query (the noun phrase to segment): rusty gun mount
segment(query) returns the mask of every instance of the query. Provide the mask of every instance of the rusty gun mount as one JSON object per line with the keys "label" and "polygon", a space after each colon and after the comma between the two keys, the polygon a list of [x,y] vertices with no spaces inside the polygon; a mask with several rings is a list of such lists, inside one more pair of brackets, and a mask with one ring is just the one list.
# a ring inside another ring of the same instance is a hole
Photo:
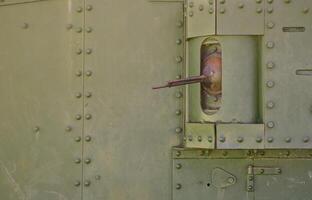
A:
{"label": "rusty gun mount", "polygon": [[209,80],[209,76],[203,75],[199,75],[201,76],[193,76],[182,79],[172,80],[167,81],[167,84],[162,86],[158,86],[151,88],[154,89],[169,88],[179,86],[186,85],[190,84],[199,83]]}

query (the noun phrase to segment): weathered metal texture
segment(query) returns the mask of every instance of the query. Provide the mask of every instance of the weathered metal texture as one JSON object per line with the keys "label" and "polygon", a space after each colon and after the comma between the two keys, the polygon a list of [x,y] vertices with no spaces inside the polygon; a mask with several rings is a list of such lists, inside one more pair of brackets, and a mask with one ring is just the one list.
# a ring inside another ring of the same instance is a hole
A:
{"label": "weathered metal texture", "polygon": [[216,14],[217,22],[216,26],[218,35],[263,35],[264,31],[264,8],[265,0],[217,0],[217,10]]}
{"label": "weathered metal texture", "polygon": [[[232,122],[255,123],[258,117],[257,98],[258,91],[257,86],[257,63],[258,55],[257,51],[258,45],[258,38],[255,36],[225,36],[221,37],[212,37],[220,42],[222,53],[222,100],[220,110],[212,115],[208,115],[202,111],[200,104],[200,84],[194,84],[187,87],[189,92],[187,97],[188,103],[188,116],[187,120],[190,122]],[[189,46],[188,53],[188,71],[191,76],[200,74],[200,48],[203,41],[208,37],[200,37],[189,40],[188,45]]]}
{"label": "weathered metal texture", "polygon": [[82,131],[82,119],[78,120],[77,116],[82,113],[82,101],[78,95],[82,88],[82,79],[75,74],[82,69],[82,57],[76,54],[76,49],[82,47],[82,35],[76,32],[69,24],[74,23],[76,28],[80,26],[84,16],[74,12],[68,12],[76,9],[80,1],[53,0],[37,2],[26,4],[18,4],[0,7],[0,22],[1,26],[0,39],[0,89],[1,93],[0,116],[0,189],[1,199],[10,200],[75,199],[81,199],[81,191],[80,182],[82,169],[81,165],[74,163],[81,157],[82,147],[80,139]]}
{"label": "weathered metal texture", "polygon": [[296,75],[296,70],[304,69],[305,70],[311,70],[311,61],[312,63],[311,50],[312,43],[311,36],[311,12],[308,10],[312,8],[312,1],[304,0],[299,0],[295,1],[274,1],[266,5],[267,12],[265,21],[266,27],[262,43],[263,48],[262,52],[263,56],[262,61],[262,83],[261,83],[263,102],[263,119],[266,124],[265,132],[266,138],[266,148],[311,148],[312,146],[311,100],[311,91],[309,87],[312,83],[312,77],[308,75]]}
{"label": "weathered metal texture", "polygon": [[183,31],[183,5],[178,2],[149,2],[145,0],[129,1],[103,0],[87,0],[86,5],[85,27],[93,30],[85,34],[85,49],[90,49],[85,56],[85,70],[90,71],[89,76],[84,76],[84,86],[85,94],[92,93],[90,97],[85,97],[84,108],[84,114],[89,116],[84,125],[84,134],[93,138],[88,142],[84,141],[84,160],[89,158],[91,162],[84,164],[84,180],[91,184],[83,188],[83,199],[90,200],[104,199],[109,200],[122,199],[126,200],[147,199],[170,199],[171,195],[170,168],[170,147],[179,144],[179,136],[183,129],[182,122],[183,110],[182,112],[183,94],[180,88],[173,90],[164,90],[161,94],[150,89],[152,85],[182,75],[183,57]]}
{"label": "weathered metal texture", "polygon": [[187,148],[195,148],[214,149],[215,147],[215,126],[214,124],[210,124],[190,123],[186,123],[185,128],[185,139],[184,137],[185,142],[184,146]]}
{"label": "weathered metal texture", "polygon": [[189,38],[201,36],[214,35],[216,32],[215,19],[216,21],[215,8],[215,0],[187,0],[185,5],[186,7],[186,23],[187,21],[186,32],[188,38]]}
{"label": "weathered metal texture", "polygon": [[264,147],[264,141],[263,143],[264,135],[264,125],[262,124],[217,124],[216,127],[216,131],[217,135],[216,138],[217,148],[220,149],[263,149]]}

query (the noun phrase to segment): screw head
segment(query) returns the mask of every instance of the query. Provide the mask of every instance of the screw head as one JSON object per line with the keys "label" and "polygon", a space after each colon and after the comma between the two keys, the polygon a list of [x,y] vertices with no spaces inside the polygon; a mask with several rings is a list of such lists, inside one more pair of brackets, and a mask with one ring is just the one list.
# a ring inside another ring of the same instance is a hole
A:
{"label": "screw head", "polygon": [[240,2],[238,5],[238,8],[242,9],[243,7],[244,9],[244,3]]}
{"label": "screw head", "polygon": [[229,177],[227,180],[227,182],[231,184],[235,183],[235,179],[233,177]]}
{"label": "screw head", "polygon": [[183,92],[176,92],[176,96],[175,94],[176,98],[181,98],[183,96],[182,93]]}
{"label": "screw head", "polygon": [[81,33],[82,32],[82,28],[81,27],[77,27],[76,30],[77,33]]}
{"label": "screw head", "polygon": [[77,7],[76,11],[79,13],[83,11],[83,8],[81,7]]}
{"label": "screw head", "polygon": [[176,133],[181,133],[182,132],[182,128],[181,127],[177,127],[175,130]]}
{"label": "screw head", "polygon": [[182,40],[181,39],[177,39],[176,42],[176,44],[180,45],[181,43],[182,45]]}
{"label": "screw head", "polygon": [[290,3],[292,1],[290,0],[284,0],[285,3]]}
{"label": "screw head", "polygon": [[179,190],[183,187],[182,186],[181,184],[176,184],[176,189]]}
{"label": "screw head", "polygon": [[190,142],[193,140],[193,137],[190,135],[189,134],[188,139]]}
{"label": "screw head", "polygon": [[209,14],[213,14],[214,12],[214,10],[211,6],[208,10]]}
{"label": "screw head", "polygon": [[33,129],[34,132],[39,132],[40,128],[39,126],[35,126]]}
{"label": "screw head", "polygon": [[21,27],[24,29],[27,29],[29,26],[29,24],[27,23],[23,23]]}
{"label": "screw head", "polygon": [[82,49],[77,49],[76,52],[77,55],[80,55],[82,53]]}
{"label": "screw head", "polygon": [[189,2],[189,6],[190,8],[194,7],[194,2]]}
{"label": "screw head", "polygon": [[91,54],[92,53],[92,49],[88,48],[86,51],[87,54]]}
{"label": "screw head", "polygon": [[92,95],[92,93],[90,92],[86,92],[85,96],[88,98],[90,98]]}
{"label": "screw head", "polygon": [[220,2],[219,0],[220,4],[224,4],[225,2],[225,0],[220,0]]}
{"label": "screw head", "polygon": [[200,136],[197,137],[198,142],[201,142],[202,141],[202,137]]}
{"label": "screw head", "polygon": [[256,4],[257,2],[258,4],[262,2],[262,0],[256,0]]}
{"label": "screw head", "polygon": [[253,186],[249,185],[248,187],[248,191],[252,191],[253,190]]}
{"label": "screw head", "polygon": [[204,10],[204,6],[203,5],[199,5],[199,11],[203,11]]}
{"label": "screw head", "polygon": [[272,2],[273,4],[273,0],[267,0],[267,2],[271,4]]}
{"label": "screw head", "polygon": [[192,17],[194,15],[193,11],[190,11],[189,13],[189,17]]}
{"label": "screw head", "polygon": [[223,136],[222,135],[219,139],[220,142],[223,143],[225,142],[226,138]]}

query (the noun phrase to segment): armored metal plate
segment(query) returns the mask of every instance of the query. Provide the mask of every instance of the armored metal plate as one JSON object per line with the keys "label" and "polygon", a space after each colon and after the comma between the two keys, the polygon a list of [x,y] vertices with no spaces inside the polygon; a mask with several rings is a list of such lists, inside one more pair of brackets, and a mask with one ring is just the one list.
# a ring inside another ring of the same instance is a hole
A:
{"label": "armored metal plate", "polygon": [[264,1],[248,0],[217,0],[217,34],[220,35],[264,35]]}
{"label": "armored metal plate", "polygon": [[265,35],[263,42],[262,78],[261,89],[262,87],[263,106],[262,110],[264,122],[266,123],[265,131],[266,139],[265,148],[312,148],[312,125],[311,121],[312,117],[311,109],[312,103],[312,92],[309,86],[312,85],[312,77],[306,74],[312,67],[311,49],[312,43],[311,37],[312,29],[311,12],[307,9],[312,7],[312,1],[304,0],[299,0],[288,3],[284,1],[275,1],[271,4],[267,4],[267,10],[275,10],[270,14],[266,14],[266,26]]}
{"label": "armored metal plate", "polygon": [[[188,118],[189,122],[225,122],[229,123],[233,122],[238,123],[256,123],[257,117],[257,97],[258,93],[257,80],[258,65],[257,61],[258,57],[258,38],[255,36],[224,36],[220,37],[207,37],[210,38],[214,38],[220,42],[222,49],[222,97],[220,110],[213,114],[208,114],[204,113],[201,107],[201,95],[200,84],[193,84],[188,87]],[[189,57],[188,70],[190,76],[196,75],[200,75],[200,67],[201,63],[200,52],[201,46],[206,37],[200,37],[189,40],[188,45],[189,49],[188,53]]]}
{"label": "armored metal plate", "polygon": [[66,0],[53,0],[27,4],[17,4],[13,6],[0,6],[0,22],[1,26],[0,39],[0,90],[1,95],[0,112],[0,198],[4,200],[30,200],[81,199],[82,164],[76,164],[75,160],[80,158],[82,153],[82,143],[77,140],[82,135],[82,120],[76,120],[74,115],[82,113],[82,101],[74,95],[82,90],[82,79],[75,75],[76,71],[82,71],[82,57],[75,54],[76,48],[82,44],[82,35],[67,29],[67,23],[73,23],[79,27],[83,21],[83,15],[77,15],[68,11],[79,5]]}
{"label": "armored metal plate", "polygon": [[216,132],[217,148],[220,149],[262,149],[264,148],[264,144],[263,140],[264,136],[264,125],[262,124],[217,124],[216,127]]}
{"label": "armored metal plate", "polygon": [[185,128],[185,147],[190,148],[195,148],[214,149],[215,147],[215,125],[213,124],[209,124],[191,123],[186,123]]}
{"label": "armored metal plate", "polygon": [[258,200],[276,199],[277,200],[292,200],[296,199],[305,200],[309,200],[311,197],[312,175],[311,167],[312,161],[311,159],[307,160],[301,159],[265,159],[261,160],[255,160],[255,166],[264,166],[277,167],[281,168],[281,173],[276,175],[256,175],[254,180],[255,184],[255,199]]}
{"label": "armored metal plate", "polygon": [[191,199],[202,200],[206,200],[209,196],[209,199],[218,199],[229,200],[238,199],[242,200],[253,199],[253,193],[246,192],[246,183],[247,167],[252,161],[248,159],[174,159],[173,164],[173,200],[187,200]]}
{"label": "armored metal plate", "polygon": [[215,35],[215,0],[188,0],[186,4],[187,10],[186,8],[187,29],[187,37],[189,38],[201,36],[211,35]]}
{"label": "armored metal plate", "polygon": [[[92,162],[84,166],[84,179],[92,181],[90,187],[86,187],[83,192],[83,200],[97,200],[101,199],[112,200],[129,200],[146,199],[150,200],[169,199],[171,195],[170,166],[171,155],[170,148],[180,143],[179,139],[183,133],[176,134],[177,127],[182,127],[182,114],[177,114],[176,110],[182,110],[183,94],[175,94],[181,88],[176,89],[157,91],[151,89],[153,85],[172,79],[181,74],[183,62],[177,63],[176,56],[183,56],[183,46],[184,28],[176,23],[183,21],[183,4],[179,2],[162,2],[154,3],[144,0],[104,0],[88,0],[87,4],[92,5],[93,9],[86,12],[86,27],[92,27],[92,32],[85,34],[85,47],[91,50],[85,57],[86,70],[92,71],[92,75],[85,78],[85,92],[92,92],[92,96],[85,98],[85,113],[93,116],[85,121],[84,130],[85,134],[92,137],[91,141],[85,142],[84,153],[84,158],[90,158]],[[181,44],[175,43],[178,38],[183,39]]]}

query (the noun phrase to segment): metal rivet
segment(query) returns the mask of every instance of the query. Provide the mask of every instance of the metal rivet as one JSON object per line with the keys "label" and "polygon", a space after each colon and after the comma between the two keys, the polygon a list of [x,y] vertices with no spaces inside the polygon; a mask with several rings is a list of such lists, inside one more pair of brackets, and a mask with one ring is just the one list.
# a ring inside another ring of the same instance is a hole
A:
{"label": "metal rivet", "polygon": [[181,98],[183,96],[182,92],[176,92],[175,96],[177,97],[175,98]]}
{"label": "metal rivet", "polygon": [[23,23],[21,27],[24,29],[27,29],[29,27],[28,23]]}
{"label": "metal rivet", "polygon": [[76,95],[76,98],[81,98],[82,96],[82,94],[80,93],[76,93],[75,97]]}
{"label": "metal rivet", "polygon": [[304,13],[308,13],[309,12],[309,8],[304,8],[302,12]]}
{"label": "metal rivet", "polygon": [[261,143],[262,141],[262,137],[259,137],[259,135],[256,139],[257,144],[258,143]]}
{"label": "metal rivet", "polygon": [[92,53],[92,49],[88,48],[86,51],[87,54],[91,54]]}
{"label": "metal rivet", "polygon": [[286,137],[285,140],[286,143],[290,143],[291,141],[291,137]]}
{"label": "metal rivet", "polygon": [[101,176],[100,175],[96,175],[95,178],[96,180],[100,180],[101,178]]}
{"label": "metal rivet", "polygon": [[92,75],[92,71],[89,70],[85,72],[86,76],[90,77]]}
{"label": "metal rivet", "polygon": [[220,13],[223,14],[225,13],[225,8],[220,8]]}
{"label": "metal rivet", "polygon": [[257,8],[256,12],[258,13],[262,13],[263,9],[261,8]]}
{"label": "metal rivet", "polygon": [[268,69],[273,69],[275,66],[276,65],[272,62],[268,62],[266,65]]}
{"label": "metal rivet", "polygon": [[242,8],[240,9],[244,8],[244,2],[243,4],[242,2],[238,4],[238,8]]}
{"label": "metal rivet", "polygon": [[89,120],[92,118],[92,115],[90,114],[86,114],[85,117],[88,121]]}
{"label": "metal rivet", "polygon": [[277,170],[277,173],[281,174],[282,172],[282,171],[279,167]]}
{"label": "metal rivet", "polygon": [[181,165],[180,163],[176,165],[176,169],[181,169],[182,167],[182,163]]}
{"label": "metal rivet", "polygon": [[75,137],[75,141],[78,142],[82,141],[81,140],[81,138],[82,137],[79,136]]}
{"label": "metal rivet", "polygon": [[84,187],[85,186],[87,187],[91,185],[91,182],[89,181],[85,181],[84,183]]}
{"label": "metal rivet", "polygon": [[81,27],[77,27],[76,30],[77,33],[81,33],[82,32],[82,28]]}
{"label": "metal rivet", "polygon": [[214,4],[214,0],[209,0],[209,5],[213,5]]}
{"label": "metal rivet", "polygon": [[260,151],[260,155],[263,156],[265,155],[265,151]]}
{"label": "metal rivet", "polygon": [[86,92],[85,96],[88,98],[90,98],[92,95],[92,93],[90,92]]}
{"label": "metal rivet", "polygon": [[225,142],[226,138],[222,136],[219,138],[219,140],[222,144],[223,143]]}
{"label": "metal rivet", "polygon": [[273,137],[268,137],[267,140],[270,144],[271,143],[274,141]]}
{"label": "metal rivet", "polygon": [[228,154],[228,152],[227,151],[223,151],[222,154],[223,156],[227,156]]}
{"label": "metal rivet", "polygon": [[266,171],[264,169],[260,169],[260,174],[262,174]]}
{"label": "metal rivet", "polygon": [[70,132],[72,129],[72,127],[71,126],[67,126],[65,129],[66,132]]}
{"label": "metal rivet", "polygon": [[268,41],[266,44],[267,48],[271,48],[269,49],[274,48],[275,44],[273,41]]}
{"label": "metal rivet", "polygon": [[242,137],[238,137],[237,140],[237,142],[242,143],[244,140],[244,138]]}
{"label": "metal rivet", "polygon": [[266,86],[269,88],[273,88],[275,84],[275,82],[270,80],[268,82],[267,80]]}
{"label": "metal rivet", "polygon": [[178,21],[176,25],[178,26],[176,27],[183,27],[183,21]]}
{"label": "metal rivet", "polygon": [[178,157],[181,155],[181,151],[177,151],[176,154],[177,158]]}
{"label": "metal rivet", "polygon": [[84,163],[86,164],[90,164],[91,163],[91,159],[90,158],[86,158],[88,159],[85,159]]}
{"label": "metal rivet", "polygon": [[273,121],[269,121],[268,123],[267,121],[267,127],[270,128],[274,128],[275,124]]}
{"label": "metal rivet", "polygon": [[66,27],[66,29],[70,30],[71,28],[72,30],[73,25],[71,24],[67,24]]}
{"label": "metal rivet", "polygon": [[86,142],[90,142],[92,138],[90,137],[92,136],[85,136],[85,140]]}
{"label": "metal rivet", "polygon": [[74,186],[78,187],[79,185],[80,187],[80,181],[75,181]]}
{"label": "metal rivet", "polygon": [[249,176],[248,180],[249,178],[249,181],[251,181],[255,178],[253,176]]}
{"label": "metal rivet", "polygon": [[81,12],[83,11],[83,8],[81,7],[79,7],[75,10],[80,13]]}
{"label": "metal rivet", "polygon": [[290,0],[284,0],[285,3],[290,3],[292,1]]}
{"label": "metal rivet", "polygon": [[199,11],[203,11],[204,10],[204,6],[203,5],[199,5]]}
{"label": "metal rivet", "polygon": [[179,116],[179,114],[180,116],[182,112],[180,111],[182,110],[176,110],[175,114]]}
{"label": "metal rivet", "polygon": [[77,158],[77,160],[76,158],[74,162],[77,164],[81,163],[81,159],[79,158]]}
{"label": "metal rivet", "polygon": [[82,49],[77,49],[76,52],[76,54],[80,55],[82,53]]}
{"label": "metal rivet", "polygon": [[251,185],[248,186],[248,191],[252,191],[253,190],[253,186]]}
{"label": "metal rivet", "polygon": [[205,152],[207,151],[203,150],[201,151],[200,152],[200,156],[203,156],[207,153]]}
{"label": "metal rivet", "polygon": [[271,14],[272,12],[273,14],[273,9],[274,11],[273,7],[268,7],[267,9],[267,13]]}
{"label": "metal rivet", "polygon": [[190,8],[194,7],[194,2],[189,2],[189,6]]}
{"label": "metal rivet", "polygon": [[74,74],[76,74],[76,76],[80,77],[82,75],[82,71],[78,71]]}
{"label": "metal rivet", "polygon": [[180,45],[181,43],[182,45],[182,40],[181,39],[177,39],[176,42],[176,44]]}
{"label": "metal rivet", "polygon": [[34,132],[38,132],[40,129],[40,127],[39,126],[35,126],[33,129]]}
{"label": "metal rivet", "polygon": [[262,2],[262,0],[256,0],[256,4],[257,2],[258,4]]}
{"label": "metal rivet", "polygon": [[202,137],[200,136],[197,137],[198,142],[201,142],[202,141]]}
{"label": "metal rivet", "polygon": [[273,0],[267,0],[267,2],[271,4],[272,2],[273,4]]}
{"label": "metal rivet", "polygon": [[212,136],[208,136],[208,142],[211,143],[213,142],[213,137]]}
{"label": "metal rivet", "polygon": [[176,189],[178,190],[182,188],[182,185],[180,184],[176,184]]}
{"label": "metal rivet", "polygon": [[310,138],[307,136],[303,138],[303,142],[305,143],[309,142]]}
{"label": "metal rivet", "polygon": [[212,14],[214,13],[214,9],[212,7],[208,9],[208,11],[211,15]]}
{"label": "metal rivet", "polygon": [[272,22],[268,22],[267,25],[268,28],[271,29],[276,25]]}
{"label": "metal rivet", "polygon": [[181,56],[177,56],[176,59],[177,64],[178,63],[182,62],[183,58]]}
{"label": "metal rivet", "polygon": [[80,120],[82,118],[80,114],[78,114],[75,116],[76,120]]}
{"label": "metal rivet", "polygon": [[225,2],[225,0],[220,0],[220,4],[224,4]]}
{"label": "metal rivet", "polygon": [[93,6],[91,5],[87,5],[86,9],[87,11],[91,11],[93,8]]}
{"label": "metal rivet", "polygon": [[267,108],[270,109],[274,108],[275,104],[273,101],[268,101],[266,105]]}
{"label": "metal rivet", "polygon": [[188,139],[190,142],[193,140],[193,137],[190,135],[189,134]]}
{"label": "metal rivet", "polygon": [[91,33],[93,29],[91,27],[87,27],[89,28],[86,28],[86,32],[89,33]]}
{"label": "metal rivet", "polygon": [[175,130],[176,133],[181,133],[182,132],[182,128],[181,127],[177,127]]}
{"label": "metal rivet", "polygon": [[193,11],[190,11],[189,14],[190,18],[191,17],[194,15]]}

